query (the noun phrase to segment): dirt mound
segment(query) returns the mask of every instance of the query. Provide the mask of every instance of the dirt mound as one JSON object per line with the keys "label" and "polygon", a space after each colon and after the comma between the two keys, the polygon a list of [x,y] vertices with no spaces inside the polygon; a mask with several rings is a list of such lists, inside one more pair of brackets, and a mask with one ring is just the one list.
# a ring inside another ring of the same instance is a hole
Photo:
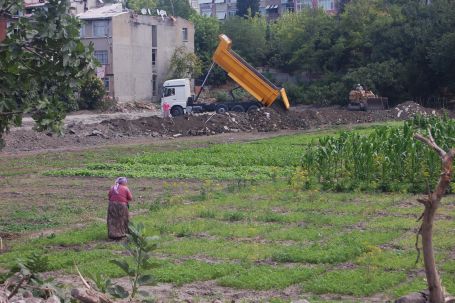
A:
{"label": "dirt mound", "polygon": [[[235,113],[217,114],[213,113],[201,114],[164,119],[157,116],[149,116],[132,119],[122,117],[110,118],[98,123],[87,124],[79,121],[68,124],[64,131],[64,137],[51,134],[39,133],[25,129],[16,129],[5,137],[6,147],[3,151],[10,152],[21,150],[31,150],[50,149],[75,146],[88,146],[109,143],[120,143],[125,142],[127,138],[138,137],[146,137],[175,138],[183,136],[192,136],[211,135],[223,133],[254,132],[271,132],[281,130],[295,130],[320,127],[330,125],[353,124],[407,119],[417,114],[428,115],[442,115],[442,111],[424,108],[414,102],[410,101],[402,104],[390,110],[366,111],[348,111],[344,108],[338,107],[316,108],[296,107],[285,113],[269,108],[264,108],[248,113]],[[449,116],[453,117],[454,113],[450,111]]]}
{"label": "dirt mound", "polygon": [[99,124],[89,125],[78,124],[67,129],[67,133],[72,134],[78,134],[82,133],[86,136],[98,136],[106,138],[114,137],[141,136],[151,136],[155,137],[164,136],[171,136],[175,137],[184,136],[189,136],[208,135],[231,132],[250,131],[258,131],[262,132],[273,131],[284,129],[299,129],[308,128],[304,119],[296,119],[291,115],[284,115],[271,109],[262,109],[248,113],[204,114],[164,119],[160,117],[146,117],[134,120],[118,119],[107,120],[103,121]]}
{"label": "dirt mound", "polygon": [[431,115],[437,115],[442,114],[438,111],[434,109],[425,108],[418,104],[413,101],[407,101],[396,106],[393,110],[395,111],[396,115],[397,118],[406,119],[418,115],[428,116]]}

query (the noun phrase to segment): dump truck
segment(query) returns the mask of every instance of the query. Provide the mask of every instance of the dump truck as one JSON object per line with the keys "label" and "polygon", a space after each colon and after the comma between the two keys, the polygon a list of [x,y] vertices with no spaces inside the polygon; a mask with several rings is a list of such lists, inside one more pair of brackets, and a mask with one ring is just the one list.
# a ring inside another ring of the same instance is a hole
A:
{"label": "dump truck", "polygon": [[[161,100],[162,109],[165,103],[167,103],[166,107],[170,107],[170,114],[173,116],[178,116],[191,112],[196,113],[211,112],[224,113],[229,111],[244,112],[258,109],[261,107],[273,105],[286,110],[289,109],[290,105],[284,88],[279,88],[272,83],[231,49],[232,42],[226,35],[222,34],[219,37],[219,43],[215,52],[212,58],[212,64],[204,79],[201,88],[196,96],[191,94],[190,79],[174,79],[168,80],[163,83],[163,92]],[[209,104],[197,102],[201,93],[214,66],[216,64],[226,71],[229,77],[255,98],[255,100],[247,101],[218,102]]]}
{"label": "dump truck", "polygon": [[388,97],[381,97],[376,95],[370,90],[366,90],[358,83],[355,88],[349,92],[349,99],[348,110],[359,110],[363,111],[372,110],[377,110],[388,109]]}

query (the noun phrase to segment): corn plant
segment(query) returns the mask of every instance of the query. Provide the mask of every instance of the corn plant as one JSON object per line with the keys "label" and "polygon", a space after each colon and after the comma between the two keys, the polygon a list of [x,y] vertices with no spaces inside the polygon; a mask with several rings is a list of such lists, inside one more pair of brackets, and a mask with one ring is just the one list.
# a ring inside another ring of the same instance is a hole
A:
{"label": "corn plant", "polygon": [[417,129],[426,129],[430,128],[437,142],[442,144],[443,148],[447,148],[455,143],[455,121],[445,117],[441,118],[433,117],[429,118],[417,117],[415,119],[408,121],[401,127],[381,127],[365,137],[355,133],[342,132],[339,136],[324,137],[312,143],[302,158],[302,167],[326,189],[339,190],[350,190],[355,189],[368,190],[422,192],[434,185],[438,177],[439,158],[421,143],[413,139],[413,135]]}

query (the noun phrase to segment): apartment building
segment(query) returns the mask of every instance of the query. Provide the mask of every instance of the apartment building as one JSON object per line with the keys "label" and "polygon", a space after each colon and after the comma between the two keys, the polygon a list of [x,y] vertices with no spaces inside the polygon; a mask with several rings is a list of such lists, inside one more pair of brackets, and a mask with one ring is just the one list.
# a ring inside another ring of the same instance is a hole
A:
{"label": "apartment building", "polygon": [[305,8],[319,8],[323,9],[326,13],[331,14],[336,14],[337,10],[337,6],[338,0],[261,0],[260,5],[260,10],[262,15],[267,17],[270,20],[276,19],[281,15],[286,12],[297,12],[301,11]]}
{"label": "apartment building", "polygon": [[[337,4],[338,0],[260,0],[259,13],[264,16],[269,20],[277,19],[279,16],[286,12],[297,12],[307,7],[317,7],[321,8],[328,13],[337,13]],[[220,21],[224,20],[230,16],[234,16],[236,13],[236,4],[237,0],[199,0],[200,15],[216,17]]]}
{"label": "apartment building", "polygon": [[184,46],[190,52],[194,52],[194,27],[192,23],[179,17],[165,17],[146,15],[139,15],[123,9],[120,3],[92,9],[77,15],[84,22],[81,31],[81,39],[87,45],[92,42],[94,49],[94,55],[102,65],[97,71],[98,77],[102,79],[109,94],[119,102],[126,102],[144,100],[152,100],[157,101],[160,97],[162,83],[168,78],[171,57],[177,47]]}
{"label": "apartment building", "polygon": [[236,0],[199,0],[199,10],[201,15],[206,16],[211,16],[216,18],[221,21],[224,20],[230,16],[234,16],[236,13]]}
{"label": "apartment building", "polygon": [[308,7],[317,7],[322,8],[325,12],[330,13],[335,13],[337,12],[338,0],[294,0],[295,2],[295,10],[300,12],[303,8]]}

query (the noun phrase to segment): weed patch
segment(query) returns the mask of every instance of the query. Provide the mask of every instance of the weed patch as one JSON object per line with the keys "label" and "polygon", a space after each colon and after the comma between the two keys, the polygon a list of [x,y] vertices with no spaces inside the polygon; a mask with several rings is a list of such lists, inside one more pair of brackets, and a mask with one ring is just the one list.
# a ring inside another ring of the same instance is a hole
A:
{"label": "weed patch", "polygon": [[303,284],[303,287],[305,291],[313,292],[318,294],[325,293],[332,293],[359,296],[368,296],[375,293],[383,291],[398,284],[406,279],[406,275],[401,272],[368,271],[364,269],[355,269],[353,270],[332,271],[321,275],[319,275]]}

